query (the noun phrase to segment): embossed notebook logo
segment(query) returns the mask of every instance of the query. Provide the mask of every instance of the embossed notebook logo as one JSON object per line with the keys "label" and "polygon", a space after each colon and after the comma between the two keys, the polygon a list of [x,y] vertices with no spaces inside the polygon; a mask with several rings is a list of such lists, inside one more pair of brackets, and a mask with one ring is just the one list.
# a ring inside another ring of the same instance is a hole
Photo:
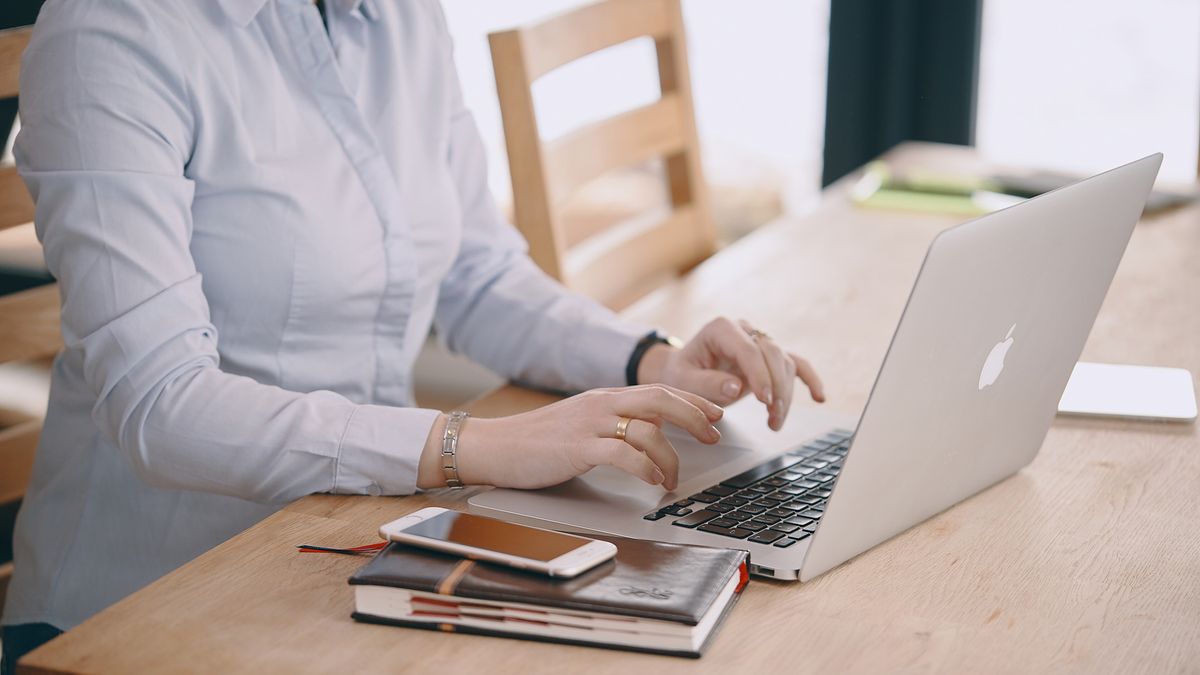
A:
{"label": "embossed notebook logo", "polygon": [[624,595],[631,595],[641,598],[647,598],[659,600],[667,600],[673,595],[673,591],[667,590],[661,590],[656,587],[648,590],[630,586],[621,588],[620,593]]}

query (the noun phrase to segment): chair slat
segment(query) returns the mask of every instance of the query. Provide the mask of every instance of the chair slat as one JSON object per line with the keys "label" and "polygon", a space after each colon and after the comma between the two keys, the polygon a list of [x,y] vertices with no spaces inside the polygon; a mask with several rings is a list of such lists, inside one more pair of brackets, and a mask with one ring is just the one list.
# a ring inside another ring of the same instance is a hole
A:
{"label": "chair slat", "polygon": [[0,167],[0,230],[29,223],[34,220],[34,204],[24,184],[15,167],[9,166]]}
{"label": "chair slat", "polygon": [[0,607],[5,602],[7,590],[13,574],[14,567],[12,562],[0,564]]}
{"label": "chair slat", "polygon": [[57,284],[52,284],[0,296],[0,363],[28,360],[55,354],[63,347],[59,321],[60,300]]}
{"label": "chair slat", "polygon": [[673,28],[670,4],[663,0],[611,0],[589,5],[545,20],[535,26],[519,29],[524,39],[528,84],[553,69],[592,53],[634,39],[647,36],[657,38],[669,35]]}
{"label": "chair slat", "polygon": [[[545,151],[546,171],[550,184],[550,195],[555,206],[559,206],[581,186],[591,180],[614,169],[635,165],[655,158],[671,156],[684,150],[686,141],[680,125],[680,99],[672,93],[651,104],[584,127],[548,144]],[[568,232],[567,241],[573,240]]]}
{"label": "chair slat", "polygon": [[25,492],[32,469],[35,452],[42,425],[42,419],[31,419],[0,431],[0,504],[11,502],[21,498]]}
{"label": "chair slat", "polygon": [[565,275],[568,286],[618,311],[672,277],[684,273],[707,258],[710,253],[695,226],[697,211],[693,206],[674,209],[664,217],[661,213],[651,214],[619,226],[573,249],[567,256]]}
{"label": "chair slat", "polygon": [[33,28],[28,26],[0,31],[0,98],[8,98],[17,96],[19,89],[19,74],[21,57],[28,43]]}

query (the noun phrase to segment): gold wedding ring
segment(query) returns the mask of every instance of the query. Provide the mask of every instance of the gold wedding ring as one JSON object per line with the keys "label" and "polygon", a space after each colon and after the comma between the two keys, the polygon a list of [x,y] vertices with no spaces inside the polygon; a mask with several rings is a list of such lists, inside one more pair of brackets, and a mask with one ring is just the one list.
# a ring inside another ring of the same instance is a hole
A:
{"label": "gold wedding ring", "polygon": [[626,438],[628,427],[631,421],[631,418],[625,417],[619,417],[616,426],[616,438],[619,440],[624,441]]}
{"label": "gold wedding ring", "polygon": [[769,335],[762,331],[755,328],[750,327],[746,326],[745,329],[748,334],[754,339],[763,338],[769,339]]}

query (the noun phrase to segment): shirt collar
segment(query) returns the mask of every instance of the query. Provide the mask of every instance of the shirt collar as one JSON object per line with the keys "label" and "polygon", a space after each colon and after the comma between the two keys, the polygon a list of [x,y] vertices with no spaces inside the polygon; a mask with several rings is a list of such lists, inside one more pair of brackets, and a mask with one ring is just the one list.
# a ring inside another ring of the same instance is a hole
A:
{"label": "shirt collar", "polygon": [[[218,2],[230,18],[240,26],[244,27],[248,25],[261,10],[268,0],[218,0]],[[359,9],[365,18],[372,20],[377,17],[377,12],[375,0],[331,0],[329,4],[338,4],[349,13]]]}

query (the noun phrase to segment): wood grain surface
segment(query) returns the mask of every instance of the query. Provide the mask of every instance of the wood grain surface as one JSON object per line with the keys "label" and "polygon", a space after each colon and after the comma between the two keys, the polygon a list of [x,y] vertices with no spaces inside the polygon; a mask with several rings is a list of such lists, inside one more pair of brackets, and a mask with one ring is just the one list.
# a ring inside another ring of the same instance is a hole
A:
{"label": "wood grain surface", "polygon": [[[1200,448],[1195,425],[1063,418],[1054,424],[1037,459],[1022,472],[807,584],[754,581],[701,661],[359,624],[349,619],[354,595],[345,581],[363,560],[344,556],[295,553],[296,544],[355,545],[373,541],[379,524],[429,504],[463,507],[471,491],[390,498],[315,496],[304,498],[29,655],[21,673],[196,672],[730,673],[1031,672],[1196,672],[1200,670]],[[928,242],[953,218],[854,209],[841,184],[830,191],[820,209],[806,218],[776,222],[721,252],[686,278],[637,304],[628,314],[687,336],[717,313],[745,317],[814,360],[828,383],[829,405],[856,412],[863,404]],[[1200,206],[1148,218],[1140,223],[1084,354],[1090,360],[1178,366],[1200,372]],[[966,171],[983,170],[969,150],[913,143],[890,153],[892,161]],[[508,387],[475,404],[477,414],[498,415],[546,403],[548,396]]]}

